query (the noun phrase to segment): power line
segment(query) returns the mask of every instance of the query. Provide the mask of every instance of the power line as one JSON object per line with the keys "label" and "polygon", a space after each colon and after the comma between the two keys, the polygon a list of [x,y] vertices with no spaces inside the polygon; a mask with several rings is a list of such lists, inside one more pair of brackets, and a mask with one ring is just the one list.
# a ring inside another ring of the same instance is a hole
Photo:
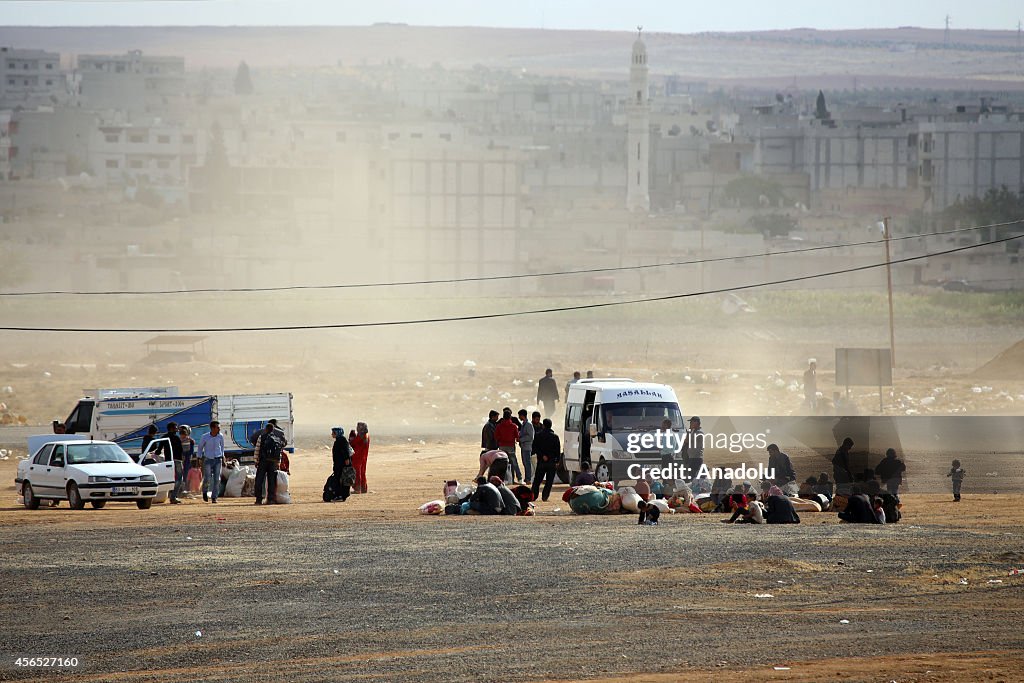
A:
{"label": "power line", "polygon": [[759,288],[827,277],[878,268],[891,264],[905,263],[969,250],[1024,238],[1024,233],[1004,238],[884,262],[777,280],[723,288],[645,298],[510,312],[501,312],[459,316],[390,321],[309,325],[291,325],[256,327],[212,328],[56,328],[9,326],[0,326],[0,331],[117,333],[240,332],[257,332],[365,328],[483,320],[549,313],[557,313],[673,300]]}
{"label": "power line", "polygon": [[[291,285],[268,287],[208,288],[139,291],[127,290],[89,291],[60,290],[19,292],[0,292],[0,297],[17,297],[63,295],[68,296],[135,296],[210,293],[249,293],[291,291],[397,287],[524,279],[529,278],[643,270],[787,255],[884,243],[884,239],[865,241],[750,254],[697,259],[693,260],[631,266],[620,266],[521,274],[389,282],[318,285]],[[1012,221],[929,233],[893,237],[892,241],[932,237],[1014,225],[1024,223],[1024,218]]]}

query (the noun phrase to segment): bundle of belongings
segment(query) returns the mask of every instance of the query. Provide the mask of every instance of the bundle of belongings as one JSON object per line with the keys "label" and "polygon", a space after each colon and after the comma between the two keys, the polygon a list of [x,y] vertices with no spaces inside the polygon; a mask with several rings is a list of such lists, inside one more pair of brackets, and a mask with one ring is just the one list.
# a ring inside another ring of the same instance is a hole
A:
{"label": "bundle of belongings", "polygon": [[444,500],[431,501],[420,508],[422,514],[439,514],[443,512],[450,515],[468,514],[533,516],[535,512],[532,490],[528,486],[520,485],[510,489],[497,474],[489,478],[479,477],[474,485],[461,485],[455,480],[447,481],[444,486]]}

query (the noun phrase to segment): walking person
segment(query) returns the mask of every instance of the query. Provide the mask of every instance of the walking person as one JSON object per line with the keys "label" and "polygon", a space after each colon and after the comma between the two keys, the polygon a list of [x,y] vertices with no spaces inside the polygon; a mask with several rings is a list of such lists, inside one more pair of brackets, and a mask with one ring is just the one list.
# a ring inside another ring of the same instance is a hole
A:
{"label": "walking person", "polygon": [[[521,425],[519,428],[519,436],[520,454],[522,459],[525,472],[525,482],[532,482],[533,476],[532,451],[532,446],[536,431],[536,425],[528,419],[528,412],[524,409],[520,409],[518,414]],[[534,412],[534,421],[539,423],[540,417],[540,412]]]}
{"label": "walking person", "polygon": [[812,414],[817,412],[818,405],[817,396],[816,371],[816,359],[812,358],[808,362],[808,367],[803,374],[805,399],[809,409]]}
{"label": "walking person", "polygon": [[349,434],[349,443],[353,451],[352,458],[352,465],[355,470],[355,481],[352,493],[363,494],[368,493],[366,477],[366,470],[370,440],[366,423],[358,422],[355,430]]}
{"label": "walking person", "polygon": [[351,487],[355,479],[352,456],[352,448],[349,442],[345,437],[345,433],[342,427],[333,427],[332,434],[334,441],[332,449],[333,469],[333,475],[336,481],[337,495],[333,500],[344,502],[348,498],[351,492]]}
{"label": "walking person", "polygon": [[514,482],[519,483],[523,482],[522,473],[516,457],[516,445],[518,441],[519,431],[512,419],[512,412],[510,408],[505,408],[502,417],[495,427],[495,438],[499,450],[503,451],[508,457],[512,469],[511,474]]}
{"label": "walking person", "polygon": [[210,431],[202,436],[196,452],[202,463],[203,473],[202,493],[204,501],[216,503],[220,492],[221,474],[224,463],[224,438],[220,431],[220,424],[216,420],[209,423]]}
{"label": "walking person", "polygon": [[556,473],[558,465],[561,461],[562,453],[560,439],[552,429],[552,421],[547,418],[543,420],[541,431],[536,432],[533,443],[533,448],[537,455],[537,465],[533,479],[532,488],[534,499],[538,499],[541,481],[544,480],[544,489],[540,499],[547,502]]}
{"label": "walking person", "polygon": [[896,457],[896,451],[890,447],[886,452],[884,459],[875,467],[874,472],[885,485],[888,493],[897,496],[906,467],[905,463]]}
{"label": "walking person", "polygon": [[175,474],[175,480],[174,485],[169,494],[169,502],[172,504],[178,504],[181,502],[178,498],[182,488],[183,480],[182,443],[178,433],[177,425],[174,421],[167,424],[167,430],[163,437],[170,441],[169,452],[167,447],[162,444],[158,445],[154,452],[159,454],[162,453],[166,459],[173,458]]}
{"label": "walking person", "polygon": [[555,411],[560,397],[556,381],[553,377],[553,370],[549,368],[545,372],[545,376],[538,381],[538,387],[537,400],[542,406],[545,417],[550,417]]}
{"label": "walking person", "polygon": [[276,503],[277,481],[277,473],[280,464],[281,454],[287,441],[285,434],[272,421],[268,423],[257,438],[255,446],[255,453],[257,468],[255,484],[255,505],[263,504],[264,489],[266,493],[266,504],[271,505]]}

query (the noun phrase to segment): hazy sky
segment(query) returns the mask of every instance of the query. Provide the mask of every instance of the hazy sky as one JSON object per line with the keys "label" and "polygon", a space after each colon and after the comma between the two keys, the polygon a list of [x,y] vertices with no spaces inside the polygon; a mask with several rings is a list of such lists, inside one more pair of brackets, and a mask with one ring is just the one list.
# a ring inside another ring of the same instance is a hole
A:
{"label": "hazy sky", "polygon": [[0,25],[365,25],[377,22],[399,22],[417,25],[526,27],[621,30],[642,24],[650,31],[678,32],[756,30],[804,27],[827,29],[913,25],[941,29],[946,14],[952,15],[951,27],[1014,30],[1024,14],[1024,4],[1019,0],[869,0],[836,3],[825,0],[733,0],[724,3],[707,0],[547,0],[357,0],[109,0],[101,3],[83,0],[0,0]]}

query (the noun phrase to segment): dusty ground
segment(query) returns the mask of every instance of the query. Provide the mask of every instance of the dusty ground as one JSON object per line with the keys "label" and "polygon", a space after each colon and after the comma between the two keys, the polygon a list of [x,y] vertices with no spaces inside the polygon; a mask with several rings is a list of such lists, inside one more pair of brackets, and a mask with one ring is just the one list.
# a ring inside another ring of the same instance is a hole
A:
{"label": "dusty ground", "polygon": [[841,525],[830,514],[805,514],[801,527],[724,527],[718,515],[671,515],[657,528],[637,528],[631,516],[578,517],[554,497],[532,518],[423,517],[414,508],[439,494],[443,479],[473,474],[471,442],[376,445],[368,469],[372,493],[338,505],[318,502],[330,454],[311,436],[294,459],[294,506],[255,508],[249,499],[224,500],[215,507],[195,501],[143,511],[125,505],[78,512],[62,507],[29,511],[15,507],[14,459],[0,462],[0,533],[5,551],[0,559],[1,679],[50,680],[46,672],[14,670],[16,654],[79,655],[84,662],[75,679],[109,681],[370,679],[375,680],[702,680],[727,672],[769,680],[957,681],[962,680],[1019,680],[1023,639],[1014,619],[1024,604],[1024,577],[1007,576],[1008,568],[1024,566],[1020,510],[1003,496],[969,495],[957,507],[937,495],[907,495],[904,521],[884,528]]}

